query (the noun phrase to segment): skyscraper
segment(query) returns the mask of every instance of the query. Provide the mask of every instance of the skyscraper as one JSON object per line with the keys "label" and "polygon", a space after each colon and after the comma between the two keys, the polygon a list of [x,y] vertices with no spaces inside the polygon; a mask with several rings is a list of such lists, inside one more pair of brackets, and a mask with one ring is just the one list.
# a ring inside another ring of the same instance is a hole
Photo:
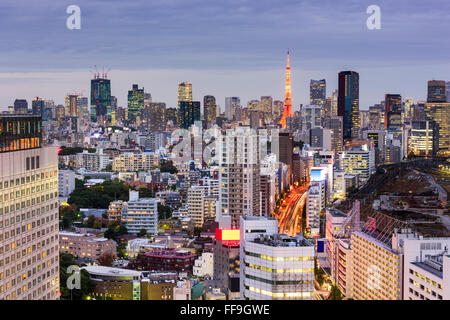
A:
{"label": "skyscraper", "polygon": [[166,116],[166,104],[157,102],[151,102],[141,110],[141,121],[143,126],[147,132],[160,132],[166,130],[167,121]]}
{"label": "skyscraper", "polygon": [[232,227],[239,227],[239,217],[242,215],[260,215],[260,179],[259,138],[255,130],[245,127],[238,127],[240,128],[226,130],[219,142],[219,171],[220,199],[220,214],[219,219],[223,216],[230,216]]}
{"label": "skyscraper", "polygon": [[450,81],[446,81],[446,101],[450,103]]}
{"label": "skyscraper", "polygon": [[349,140],[358,137],[359,133],[359,74],[354,71],[341,71],[338,76],[338,116],[343,117],[343,140]]}
{"label": "skyscraper", "polygon": [[385,97],[385,129],[400,129],[402,124],[401,118],[402,110],[402,99],[400,94],[386,94]]}
{"label": "skyscraper", "polygon": [[111,101],[111,87],[110,80],[106,78],[106,74],[103,75],[103,78],[100,78],[99,72],[91,81],[91,117],[91,121],[96,122],[99,116],[107,116],[109,121],[111,121],[112,104]]}
{"label": "skyscraper", "polygon": [[342,117],[336,116],[332,116],[334,117],[328,117],[324,118],[324,125],[323,123],[324,128],[330,129],[331,131],[331,150],[335,152],[335,156],[336,156],[338,152],[342,150],[343,146],[343,140],[342,136],[343,132],[343,122]]}
{"label": "skyscraper", "polygon": [[140,112],[144,107],[144,88],[140,89],[139,89],[137,84],[133,84],[132,86],[132,90],[128,90],[128,120],[131,121],[135,121],[138,116],[140,116]]}
{"label": "skyscraper", "polygon": [[323,109],[325,105],[326,93],[326,81],[327,80],[324,79],[320,80],[311,80],[310,83],[310,104],[313,105],[317,105],[321,107],[322,109],[322,114],[324,114]]}
{"label": "skyscraper", "polygon": [[314,128],[321,127],[322,123],[321,112],[322,108],[320,106],[314,105],[307,105],[303,107],[302,106],[302,111],[303,117],[305,121],[306,127],[307,130]]}
{"label": "skyscraper", "polygon": [[178,108],[180,108],[180,103],[183,101],[191,102],[193,100],[192,87],[192,83],[188,82],[179,82],[178,85],[178,94],[177,98],[178,104]]}
{"label": "skyscraper", "polygon": [[288,171],[290,180],[292,175],[293,157],[293,137],[292,132],[272,132],[272,152],[276,154],[278,158],[278,161],[288,165]]}
{"label": "skyscraper", "polygon": [[338,92],[336,89],[332,91],[332,95],[331,100],[332,98],[331,105],[331,115],[334,116],[338,116]]}
{"label": "skyscraper", "polygon": [[67,116],[78,116],[78,108],[77,104],[78,100],[78,96],[77,95],[67,94],[65,97],[65,106],[66,110],[65,112]]}
{"label": "skyscraper", "polygon": [[188,129],[191,125],[193,125],[195,121],[200,121],[201,119],[200,101],[180,101],[180,106],[178,112],[178,116],[180,128],[184,129]]}
{"label": "skyscraper", "polygon": [[45,107],[45,103],[43,99],[38,97],[34,97],[32,101],[32,113],[35,115],[42,116],[43,118]]}
{"label": "skyscraper", "polygon": [[282,126],[282,128],[286,128],[286,119],[293,116],[292,103],[291,93],[290,74],[289,50],[288,49],[287,56],[286,76],[285,91],[285,97],[283,115],[281,119],[280,123]]}
{"label": "skyscraper", "polygon": [[263,113],[264,111],[264,117],[267,123],[268,122],[272,120],[272,112],[273,98],[270,96],[261,96],[260,109]]}
{"label": "skyscraper", "polygon": [[426,120],[432,120],[436,122],[439,128],[439,155],[450,155],[450,103],[445,103],[431,102],[425,104],[424,112]]}
{"label": "skyscraper", "polygon": [[206,95],[205,97],[204,95],[204,120],[206,121],[207,127],[211,127],[215,122],[217,115],[217,109],[216,100],[214,96],[210,95]]}
{"label": "skyscraper", "polygon": [[14,112],[18,114],[26,114],[28,111],[28,105],[27,100],[23,99],[16,99],[14,102]]}
{"label": "skyscraper", "polygon": [[274,121],[279,121],[283,113],[284,106],[284,102],[279,100],[275,100],[273,103],[273,117]]}
{"label": "skyscraper", "polygon": [[89,119],[89,118],[90,112],[89,114],[88,97],[78,96],[77,99],[78,115],[80,118]]}
{"label": "skyscraper", "polygon": [[323,117],[330,117],[332,113],[332,99],[331,97],[327,97],[325,100],[325,102],[323,110]]}
{"label": "skyscraper", "polygon": [[446,82],[442,80],[432,80],[428,81],[428,87],[427,102],[431,103],[434,102],[438,102],[436,103],[442,102],[446,102]]}
{"label": "skyscraper", "polygon": [[[41,120],[39,116],[26,115],[0,115],[0,194],[3,199],[0,209],[0,228],[1,232],[0,243],[0,300],[58,300],[59,285],[58,198],[58,159],[56,147],[42,147],[41,142],[42,137]],[[13,132],[10,128],[15,128]]]}
{"label": "skyscraper", "polygon": [[234,120],[236,111],[240,105],[240,98],[238,97],[226,97],[225,100],[225,115],[228,120]]}

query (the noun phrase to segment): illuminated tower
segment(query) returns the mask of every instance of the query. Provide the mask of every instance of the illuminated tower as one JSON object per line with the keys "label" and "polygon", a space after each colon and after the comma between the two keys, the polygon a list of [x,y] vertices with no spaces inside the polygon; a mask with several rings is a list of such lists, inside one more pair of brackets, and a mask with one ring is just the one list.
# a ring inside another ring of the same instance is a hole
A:
{"label": "illuminated tower", "polygon": [[289,50],[288,49],[287,56],[286,79],[285,90],[285,97],[283,115],[281,120],[280,123],[282,126],[282,128],[286,128],[286,119],[290,117],[293,117],[292,104],[291,94],[290,75],[289,53]]}

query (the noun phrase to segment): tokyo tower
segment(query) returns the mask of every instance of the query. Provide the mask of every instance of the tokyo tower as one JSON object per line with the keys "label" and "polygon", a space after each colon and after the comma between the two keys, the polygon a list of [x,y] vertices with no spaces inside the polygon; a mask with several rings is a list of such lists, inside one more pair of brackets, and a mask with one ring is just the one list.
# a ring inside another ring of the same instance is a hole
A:
{"label": "tokyo tower", "polygon": [[282,117],[280,123],[282,126],[282,128],[286,128],[286,119],[290,117],[293,117],[292,104],[291,94],[290,73],[289,53],[288,49],[287,56],[286,76],[285,93],[284,108]]}

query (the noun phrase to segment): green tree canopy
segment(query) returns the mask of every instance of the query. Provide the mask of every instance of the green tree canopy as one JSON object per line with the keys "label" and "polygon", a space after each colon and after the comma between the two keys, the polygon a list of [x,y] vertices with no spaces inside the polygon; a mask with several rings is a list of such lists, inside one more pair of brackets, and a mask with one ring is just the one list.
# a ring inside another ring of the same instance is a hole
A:
{"label": "green tree canopy", "polygon": [[70,196],[68,200],[68,204],[75,204],[79,208],[108,208],[110,202],[117,200],[122,200],[127,201],[129,197],[129,188],[123,182],[116,180],[114,181],[105,181],[104,183],[87,188],[82,184],[76,182],[76,187],[74,191]]}
{"label": "green tree canopy", "polygon": [[147,233],[147,230],[143,228],[142,228],[137,235],[139,237],[145,237]]}
{"label": "green tree canopy", "polygon": [[172,161],[171,160],[167,160],[163,159],[160,162],[159,166],[160,168],[160,172],[168,172],[172,174],[174,174],[178,172],[178,169],[174,166]]}
{"label": "green tree canopy", "polygon": [[84,270],[80,270],[80,289],[74,289],[70,290],[67,286],[68,280],[72,274],[67,273],[68,268],[72,265],[77,265],[75,257],[69,254],[63,253],[60,256],[60,280],[61,300],[84,300],[91,293],[92,293],[95,287],[95,281],[91,280],[90,276],[88,272]]}
{"label": "green tree canopy", "polygon": [[329,300],[342,300],[343,298],[343,296],[339,289],[336,285],[333,285],[331,288],[330,294],[329,296]]}
{"label": "green tree canopy", "polygon": [[172,215],[173,209],[170,207],[162,204],[158,204],[158,216],[160,220],[165,219],[167,219],[171,217]]}

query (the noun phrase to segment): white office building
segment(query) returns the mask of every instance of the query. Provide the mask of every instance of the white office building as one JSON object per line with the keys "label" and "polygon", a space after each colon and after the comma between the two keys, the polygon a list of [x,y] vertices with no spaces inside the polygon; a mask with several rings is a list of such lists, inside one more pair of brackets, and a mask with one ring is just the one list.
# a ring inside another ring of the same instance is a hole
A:
{"label": "white office building", "polygon": [[240,262],[240,287],[241,299],[270,300],[285,300],[304,299],[309,300],[314,299],[313,293],[314,289],[314,245],[300,236],[292,237],[277,234],[277,220],[274,218],[241,216],[240,221],[241,231]]}
{"label": "white office building", "polygon": [[404,300],[450,300],[450,257],[449,253],[450,243],[450,238],[430,238],[416,237],[416,238],[404,240],[404,270],[403,274],[405,278],[403,282],[404,288]]}
{"label": "white office building", "polygon": [[319,234],[320,230],[320,214],[325,208],[325,181],[311,181],[310,186],[307,192],[306,211],[307,219],[306,224],[310,231],[312,235]]}
{"label": "white office building", "polygon": [[59,197],[68,197],[75,189],[75,172],[71,170],[59,170],[58,175],[58,191]]}
{"label": "white office building", "polygon": [[339,165],[341,170],[345,170],[346,173],[353,175],[358,175],[361,185],[365,184],[369,179],[371,175],[375,172],[375,164],[374,149],[368,149],[366,145],[361,148],[354,148],[350,150],[339,151]]}

